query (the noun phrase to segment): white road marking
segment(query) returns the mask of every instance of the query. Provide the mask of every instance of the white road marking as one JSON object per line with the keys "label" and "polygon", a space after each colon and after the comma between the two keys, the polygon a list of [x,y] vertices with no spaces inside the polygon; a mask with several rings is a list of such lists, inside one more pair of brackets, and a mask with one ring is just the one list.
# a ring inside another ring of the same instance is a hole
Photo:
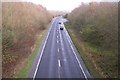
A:
{"label": "white road marking", "polygon": [[58,39],[57,42],[58,43],[59,43]]}
{"label": "white road marking", "polygon": [[[73,52],[78,63],[80,68],[81,68],[82,71],[86,79],[87,79],[87,77],[85,73],[79,60],[77,56],[71,43],[69,39],[68,40],[68,36],[67,39],[69,43],[71,46],[71,48]],[[69,36],[68,34],[69,38],[71,37]],[[66,29],[66,31],[67,31],[67,30]]]}
{"label": "white road marking", "polygon": [[[38,69],[40,63],[43,53],[44,50],[48,39],[48,37],[50,33],[52,27],[52,25],[50,29],[45,40],[45,43],[44,44],[40,55],[39,58],[37,65],[37,66],[34,73],[33,80],[35,79]],[[54,20],[52,24],[53,26]]]}
{"label": "white road marking", "polygon": [[58,49],[58,54],[59,52],[59,47]]}
{"label": "white road marking", "polygon": [[58,62],[59,67],[61,67],[61,64],[59,59]]}
{"label": "white road marking", "polygon": [[58,39],[58,34],[57,37]]}

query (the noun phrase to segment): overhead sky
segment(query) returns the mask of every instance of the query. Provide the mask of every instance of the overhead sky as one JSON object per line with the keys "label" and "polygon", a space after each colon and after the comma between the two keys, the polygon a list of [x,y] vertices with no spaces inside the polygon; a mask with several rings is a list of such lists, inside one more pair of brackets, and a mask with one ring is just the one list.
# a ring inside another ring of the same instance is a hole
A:
{"label": "overhead sky", "polygon": [[34,2],[34,3],[43,5],[45,7],[49,10],[54,10],[65,11],[69,11],[73,10],[73,9],[81,4],[81,2],[85,2],[96,1],[102,1],[100,0],[24,0],[27,1]]}
{"label": "overhead sky", "polygon": [[[60,11],[69,11],[69,12],[74,9],[74,8],[79,6],[81,3],[82,2],[87,3],[93,1],[99,2],[102,1],[119,1],[117,0],[20,0],[19,1],[23,1],[32,2],[36,4],[40,4],[45,7],[49,10],[53,10],[57,11],[55,10]],[[18,0],[2,0],[5,1],[18,1]]]}

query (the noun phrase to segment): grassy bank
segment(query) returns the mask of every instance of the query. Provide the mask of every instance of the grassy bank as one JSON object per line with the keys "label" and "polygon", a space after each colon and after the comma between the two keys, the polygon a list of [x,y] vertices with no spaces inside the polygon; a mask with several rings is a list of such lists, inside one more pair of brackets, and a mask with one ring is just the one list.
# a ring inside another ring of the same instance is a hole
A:
{"label": "grassy bank", "polygon": [[[85,64],[89,71],[92,76],[96,78],[102,78],[100,77],[104,78],[109,76],[107,75],[114,75],[114,77],[117,77],[117,72],[116,72],[117,70],[116,66],[118,66],[113,64],[116,62],[116,58],[117,56],[112,53],[112,52],[104,50],[99,49],[99,48],[92,45],[91,45],[83,40],[81,38],[76,32],[73,28],[69,27],[71,26],[67,24],[65,24],[66,27],[73,41],[73,42],[75,45],[82,58],[85,63]],[[112,73],[113,72],[114,72],[116,73]]]}
{"label": "grassy bank", "polygon": [[29,73],[29,71],[31,68],[37,54],[41,44],[42,44],[42,42],[44,38],[48,31],[49,26],[48,28],[41,33],[40,33],[37,35],[34,47],[32,51],[32,54],[28,56],[28,57],[25,61],[23,65],[16,76],[16,77],[21,78],[27,78]]}

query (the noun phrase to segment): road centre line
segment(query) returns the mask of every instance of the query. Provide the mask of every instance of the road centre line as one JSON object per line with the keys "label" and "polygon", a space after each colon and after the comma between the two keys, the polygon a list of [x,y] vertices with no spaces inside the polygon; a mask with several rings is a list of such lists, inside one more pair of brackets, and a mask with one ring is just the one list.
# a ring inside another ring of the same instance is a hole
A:
{"label": "road centre line", "polygon": [[58,34],[57,37],[58,39]]}
{"label": "road centre line", "polygon": [[58,39],[57,42],[58,43],[59,43]]}
{"label": "road centre line", "polygon": [[58,64],[60,68],[61,66],[61,64],[59,59],[58,58]]}
{"label": "road centre line", "polygon": [[58,54],[59,52],[59,47],[58,49]]}

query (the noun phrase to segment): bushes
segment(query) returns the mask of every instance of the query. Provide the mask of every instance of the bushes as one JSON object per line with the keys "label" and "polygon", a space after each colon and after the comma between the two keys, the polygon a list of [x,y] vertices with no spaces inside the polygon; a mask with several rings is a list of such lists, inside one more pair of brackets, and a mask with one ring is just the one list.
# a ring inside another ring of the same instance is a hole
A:
{"label": "bushes", "polygon": [[[46,9],[40,5],[36,5],[31,3],[15,2],[3,2],[2,5],[2,28],[3,26],[2,33],[2,44],[3,68],[3,77],[10,77],[14,74],[9,72],[12,72],[14,69],[14,67],[10,70],[11,69],[6,66],[12,67],[10,66],[16,65],[20,62],[19,61],[27,57],[31,52],[31,48],[34,44],[36,37],[37,33],[42,31],[42,30],[46,29],[46,27],[51,20],[52,17]],[[12,57],[13,61],[13,63],[10,63],[11,60],[7,59],[10,58]],[[8,55],[10,56],[7,56]]]}
{"label": "bushes", "polygon": [[[77,37],[83,40],[88,44],[90,49],[88,49],[92,56],[94,56],[94,58],[93,58],[96,62],[97,66],[104,72],[105,76],[107,75],[107,77],[117,77],[118,59],[117,54],[118,56],[118,10],[118,3],[116,2],[102,2],[98,3],[94,2],[92,2],[88,4],[81,3],[83,4],[79,6],[79,7],[73,10],[68,16],[69,21],[71,25],[71,27],[77,34],[75,35],[79,36]],[[100,55],[97,55],[98,54]]]}
{"label": "bushes", "polygon": [[81,35],[83,36],[84,40],[92,44],[92,45],[99,46],[100,47],[102,43],[103,39],[103,35],[100,35],[98,31],[96,30],[94,26],[88,26],[90,27],[86,26],[88,28],[82,28],[82,34]]}
{"label": "bushes", "polygon": [[[118,27],[117,19],[118,15],[117,8],[117,3],[103,3],[105,2],[97,3],[93,2],[88,5],[89,4],[83,4],[78,8],[77,8],[70,13],[68,18],[74,29],[75,29],[79,32],[80,32],[84,33],[82,34],[81,35],[85,34],[84,35],[83,37],[87,39],[92,39],[88,41],[93,43],[91,44],[93,44],[94,41],[95,43],[95,45],[97,40],[99,44],[100,41],[101,47],[101,48],[112,49],[116,50],[117,46],[118,39],[117,38],[118,36],[117,31],[118,33],[117,25]],[[76,15],[73,14],[76,13]],[[96,38],[96,41],[95,40]]]}

